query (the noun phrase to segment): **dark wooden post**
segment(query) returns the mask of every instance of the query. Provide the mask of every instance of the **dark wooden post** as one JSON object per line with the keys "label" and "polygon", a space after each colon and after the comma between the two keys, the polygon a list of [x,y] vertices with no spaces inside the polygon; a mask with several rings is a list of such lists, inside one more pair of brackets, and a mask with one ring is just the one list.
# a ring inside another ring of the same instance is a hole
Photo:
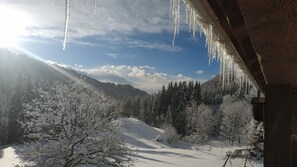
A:
{"label": "dark wooden post", "polygon": [[294,152],[296,145],[294,147],[294,142],[292,142],[291,137],[293,133],[293,128],[294,104],[294,95],[292,86],[278,85],[268,85],[266,88],[265,98],[264,113],[265,139],[264,154],[264,167],[297,167],[292,165],[296,163],[296,157],[292,156],[297,154]]}
{"label": "dark wooden post", "polygon": [[291,154],[292,162],[292,167],[297,167],[297,88],[295,88],[294,91],[293,95],[294,101],[294,109],[293,118],[294,116],[293,121],[293,127],[294,125],[293,132],[294,134],[292,142],[292,151],[291,149],[292,155]]}

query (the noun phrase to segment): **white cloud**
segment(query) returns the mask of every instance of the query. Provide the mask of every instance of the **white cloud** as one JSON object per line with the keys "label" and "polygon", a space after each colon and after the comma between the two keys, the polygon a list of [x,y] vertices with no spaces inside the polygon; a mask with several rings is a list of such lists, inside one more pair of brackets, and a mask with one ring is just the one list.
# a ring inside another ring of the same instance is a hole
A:
{"label": "white cloud", "polygon": [[[69,33],[70,37],[75,38],[90,36],[104,35],[109,33],[130,34],[135,32],[154,33],[159,33],[163,31],[172,31],[172,22],[169,18],[169,0],[123,0],[104,0],[98,1],[97,6],[96,14],[93,13],[93,0],[73,0],[71,4],[69,27]],[[5,5],[11,6],[29,14],[32,18],[31,34],[46,37],[62,37],[63,35],[64,27],[65,1],[61,0],[52,0],[48,1],[40,0],[12,0],[8,1],[5,1]]]}
{"label": "white cloud", "polygon": [[181,74],[178,74],[175,78],[174,82],[175,80],[176,82],[183,81],[191,81],[196,80],[190,77],[185,76]]}
{"label": "white cloud", "polygon": [[159,42],[149,42],[141,40],[131,40],[127,42],[128,46],[131,47],[143,48],[150,49],[157,49],[163,51],[175,52],[179,52],[182,51],[182,48],[177,46],[173,46],[165,43]]}
{"label": "white cloud", "polygon": [[[92,42],[88,42],[82,41],[82,38],[89,37],[96,37],[101,40],[110,42],[110,40],[114,40],[115,44],[124,44],[132,48],[136,48],[157,49],[162,51],[177,52],[182,50],[179,46],[171,46],[171,43],[167,43],[156,41],[131,40],[130,36],[136,33],[150,33],[173,32],[173,21],[169,18],[170,2],[169,0],[102,0],[98,0],[96,13],[93,12],[93,0],[72,0],[68,30],[68,42],[80,45],[85,45],[95,47],[109,47],[109,45],[99,44]],[[51,0],[47,1],[43,0],[10,0],[8,1],[0,2],[4,5],[12,7],[25,13],[31,17],[31,25],[28,29],[27,36],[36,36],[46,38],[62,40],[64,35],[65,4],[65,0]]]}
{"label": "white cloud", "polygon": [[79,66],[78,68],[76,64],[74,67],[70,65],[65,64],[56,62],[55,61],[47,60],[45,62],[51,65],[57,65],[61,67],[73,70],[79,70]]}
{"label": "white cloud", "polygon": [[197,73],[195,74],[201,75],[205,73],[205,71],[203,70],[198,70],[194,72]]}
{"label": "white cloud", "polygon": [[[83,72],[99,80],[107,81],[110,82],[126,84],[130,84],[137,88],[144,90],[150,93],[156,92],[157,91],[161,89],[162,85],[168,85],[169,82],[173,81],[183,81],[198,80],[181,74],[175,75],[170,75],[165,73],[159,72],[158,72],[156,68],[149,66],[133,66],[121,65],[119,66],[107,65],[99,67],[90,69],[86,69],[80,70]],[[199,81],[203,81],[205,80],[201,80]]]}
{"label": "white cloud", "polygon": [[[101,81],[117,83],[122,84],[130,84],[135,87],[146,91],[150,93],[156,92],[161,89],[162,85],[168,85],[169,82],[173,82],[197,80],[197,79],[186,76],[182,74],[175,75],[171,75],[157,71],[156,67],[146,66],[135,66],[121,65],[117,66],[111,65],[107,65],[94,68],[73,67],[71,66],[50,61],[46,61],[49,63],[59,65],[66,68],[72,69],[90,76]],[[198,81],[206,81],[202,79]]]}
{"label": "white cloud", "polygon": [[138,57],[138,55],[132,54],[118,53],[107,53],[107,56],[111,57],[115,59],[122,58],[122,59],[125,58],[133,58]]}
{"label": "white cloud", "polygon": [[75,67],[79,68],[83,68],[83,65],[81,65],[75,64]]}
{"label": "white cloud", "polygon": [[101,44],[89,42],[76,39],[75,40],[71,39],[67,42],[70,43],[72,43],[78,45],[82,45],[92,47],[108,47],[106,46]]}
{"label": "white cloud", "polygon": [[156,72],[154,67],[146,66],[130,66],[122,65],[118,66],[108,65],[90,69],[85,69],[81,71],[99,80],[104,81],[113,82],[123,84],[129,84],[133,85],[133,86],[144,90],[148,92],[153,92],[159,90],[163,84],[167,84],[171,81],[167,74]]}
{"label": "white cloud", "polygon": [[[122,36],[106,35],[106,36],[98,38],[100,40],[105,42],[99,44],[85,41],[77,39],[70,39],[70,41],[67,41],[78,45],[83,45],[93,47],[102,47],[106,48],[111,46],[111,45],[115,47],[121,47],[123,46],[131,48],[135,48],[154,49],[163,51],[174,52],[179,52],[183,50],[181,47],[177,46],[173,46],[170,44],[165,43],[160,41],[147,41],[136,39],[134,39]],[[115,57],[118,55],[111,55],[115,53],[112,53],[108,56]]]}
{"label": "white cloud", "polygon": [[121,54],[115,53],[108,53],[107,55],[110,57],[114,58],[118,58],[120,55]]}

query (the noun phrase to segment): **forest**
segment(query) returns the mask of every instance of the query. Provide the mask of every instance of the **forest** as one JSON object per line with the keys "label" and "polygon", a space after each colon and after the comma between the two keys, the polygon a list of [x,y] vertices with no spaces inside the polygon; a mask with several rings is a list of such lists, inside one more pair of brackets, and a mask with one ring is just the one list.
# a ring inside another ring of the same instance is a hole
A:
{"label": "forest", "polygon": [[[251,126],[255,126],[252,117],[250,100],[253,95],[253,90],[249,88],[247,91],[239,88],[236,84],[231,84],[223,89],[218,76],[213,79],[205,83],[195,82],[170,82],[166,87],[165,84],[158,93],[143,97],[128,98],[121,102],[121,115],[124,117],[133,117],[141,120],[152,126],[165,129],[172,126],[178,136],[179,135],[187,141],[197,143],[205,143],[213,138],[222,137],[229,141],[231,145],[235,142],[239,143],[243,142],[247,143],[252,134]],[[253,129],[261,128],[257,126],[252,128]]]}

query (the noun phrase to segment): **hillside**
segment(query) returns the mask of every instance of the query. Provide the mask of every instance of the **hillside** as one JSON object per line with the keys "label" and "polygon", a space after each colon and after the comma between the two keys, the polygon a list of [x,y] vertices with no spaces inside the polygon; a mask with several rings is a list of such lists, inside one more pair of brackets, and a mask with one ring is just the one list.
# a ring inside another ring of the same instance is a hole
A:
{"label": "hillside", "polygon": [[117,85],[110,83],[104,83],[78,73],[74,71],[55,66],[50,65],[32,58],[30,58],[24,55],[12,53],[12,52],[0,49],[0,145],[3,144],[22,143],[23,139],[23,129],[19,121],[23,112],[24,104],[30,102],[37,97],[36,90],[40,88],[45,89],[56,81],[65,82],[69,80],[75,80],[83,78],[86,85],[90,86],[93,91],[99,91],[114,99],[120,100],[127,97],[142,96],[146,95],[146,93],[129,85]]}
{"label": "hillside", "polygon": [[85,83],[89,84],[95,88],[99,91],[102,91],[105,95],[110,96],[114,98],[119,99],[126,97],[143,96],[148,94],[141,90],[137,89],[130,85],[122,85],[118,84],[118,85],[111,83],[107,83],[101,82],[90,77],[76,72],[72,70],[61,67],[53,66],[42,62],[35,59],[30,58],[24,55],[16,54],[6,50],[0,50],[0,85],[7,86],[12,88],[16,83],[15,83],[19,78],[29,80],[34,82],[37,81],[42,81],[51,82],[59,80],[68,80],[71,78],[85,78]]}
{"label": "hillside", "polygon": [[83,77],[86,83],[90,84],[91,85],[104,93],[105,95],[113,97],[117,99],[122,99],[122,98],[138,96],[143,96],[148,95],[146,92],[136,88],[128,84],[122,85],[124,84],[116,84],[108,82],[101,82],[86,75],[81,73],[79,73],[73,70],[57,66],[60,69],[64,72],[68,73],[71,77],[72,76],[76,78],[80,78]]}

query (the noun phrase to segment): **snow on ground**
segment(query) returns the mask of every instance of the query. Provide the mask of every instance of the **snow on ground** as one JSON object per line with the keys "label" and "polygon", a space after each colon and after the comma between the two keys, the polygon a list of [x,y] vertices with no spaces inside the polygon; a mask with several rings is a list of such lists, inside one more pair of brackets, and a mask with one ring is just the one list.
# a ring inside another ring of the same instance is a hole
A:
{"label": "snow on ground", "polygon": [[[124,139],[128,145],[132,147],[136,154],[135,167],[221,167],[224,163],[226,159],[225,155],[227,151],[232,151],[236,149],[244,148],[245,147],[234,146],[232,147],[224,142],[219,140],[213,141],[206,145],[196,145],[183,142],[179,142],[173,145],[168,144],[165,139],[164,131],[160,129],[152,127],[136,119],[130,118],[124,118],[117,121],[122,127],[122,129],[120,133],[120,137]],[[20,163],[21,161],[16,154],[15,151],[16,146],[11,146],[0,150],[0,167],[12,167]],[[244,161],[242,160],[230,160],[234,167],[243,167]],[[262,163],[256,162],[253,161],[253,167],[263,167]],[[161,142],[158,142],[154,139],[161,138],[165,140]],[[226,167],[230,167],[231,165],[228,161]],[[248,162],[247,167],[251,166]]]}
{"label": "snow on ground", "polygon": [[1,149],[0,152],[0,166],[3,167],[14,167],[16,165],[20,164],[21,160],[18,157],[15,152],[15,148],[11,147],[6,147],[8,148]]}
{"label": "snow on ground", "polygon": [[[132,146],[135,151],[137,152],[136,157],[137,159],[135,165],[137,167],[195,167],[199,166],[204,167],[221,167],[224,163],[226,159],[226,151],[232,151],[236,149],[242,149],[246,147],[233,146],[233,147],[222,141],[212,141],[206,145],[196,145],[183,142],[179,142],[173,145],[169,145],[165,140],[161,142],[154,141],[156,138],[160,138],[165,139],[164,131],[160,129],[152,127],[136,119],[130,118],[124,118],[119,121],[123,128],[120,135],[128,144]],[[244,160],[243,159],[239,160],[230,160],[234,167],[240,167],[244,165]],[[263,167],[262,163],[257,162],[253,162],[253,167]],[[231,166],[229,161],[226,166],[227,167]],[[251,166],[248,162],[247,167]]]}

